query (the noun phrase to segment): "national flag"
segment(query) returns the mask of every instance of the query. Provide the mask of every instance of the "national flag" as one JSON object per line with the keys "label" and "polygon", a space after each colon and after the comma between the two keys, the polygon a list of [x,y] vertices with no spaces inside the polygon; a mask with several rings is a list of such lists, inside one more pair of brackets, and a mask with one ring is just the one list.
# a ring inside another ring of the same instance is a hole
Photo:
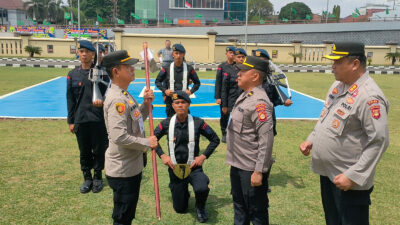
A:
{"label": "national flag", "polygon": [[71,14],[69,12],[65,12],[64,15],[64,19],[69,20],[71,19]]}
{"label": "national flag", "polygon": [[117,18],[117,23],[121,25],[125,24],[124,21],[124,20]]}
{"label": "national flag", "polygon": [[295,15],[297,14],[297,11],[293,8],[291,8],[291,12]]}
{"label": "national flag", "polygon": [[306,20],[311,20],[311,17],[308,13],[306,16]]}
{"label": "national flag", "polygon": [[97,16],[97,21],[100,22],[104,22],[104,21],[98,14]]}
{"label": "national flag", "polygon": [[192,6],[189,2],[185,1],[185,7],[187,8],[191,8]]}

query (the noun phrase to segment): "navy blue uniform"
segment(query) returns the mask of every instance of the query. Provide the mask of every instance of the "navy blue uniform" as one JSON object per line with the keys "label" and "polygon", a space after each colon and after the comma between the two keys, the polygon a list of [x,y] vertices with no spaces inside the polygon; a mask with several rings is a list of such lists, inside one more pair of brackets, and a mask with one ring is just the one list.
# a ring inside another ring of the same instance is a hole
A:
{"label": "navy blue uniform", "polygon": [[239,79],[237,75],[240,70],[235,66],[233,66],[232,70],[229,74],[228,72],[224,73],[223,74],[222,86],[221,91],[221,106],[224,107],[228,107],[228,116],[232,109],[237,99],[243,91],[239,88],[237,79]]}
{"label": "navy blue uniform", "polygon": [[[165,90],[170,89],[169,84],[170,86],[170,65],[169,65],[165,67],[162,67],[155,81],[155,84],[163,93],[165,96]],[[191,65],[187,65],[187,69],[188,73],[187,76],[188,82],[187,80],[188,87],[185,87],[192,93],[196,92],[199,89],[200,85],[200,81],[195,70],[194,69]],[[174,72],[175,70],[174,78],[175,82],[174,83],[174,91],[181,90],[183,89],[183,65],[179,67],[175,65]],[[172,107],[172,101],[171,97],[167,96],[166,96],[165,100],[167,117],[172,117],[175,113],[174,109]],[[193,86],[190,90],[189,88],[189,80],[193,80]]]}
{"label": "navy blue uniform", "polygon": [[[185,212],[188,207],[189,196],[188,187],[188,182],[192,185],[195,193],[196,203],[196,207],[200,208],[204,208],[205,206],[209,191],[209,179],[203,171],[202,167],[197,167],[192,169],[191,174],[186,178],[182,180],[175,176],[171,168],[169,168],[169,172],[170,182],[169,186],[171,191],[173,202],[173,206],[176,212],[181,213]],[[205,121],[197,117],[193,117],[195,134],[195,141],[194,158],[200,155],[199,143],[200,139],[200,134],[207,138],[210,142],[203,154],[208,158],[214,151],[221,141],[213,130]],[[188,120],[182,123],[177,118],[175,125],[174,133],[175,147],[175,156],[178,164],[183,164],[187,163],[189,154],[188,144],[189,140],[188,125]],[[159,141],[166,134],[168,138],[169,124],[171,118],[167,118],[159,123],[155,130],[154,134]],[[165,154],[160,145],[156,149],[158,156]]]}

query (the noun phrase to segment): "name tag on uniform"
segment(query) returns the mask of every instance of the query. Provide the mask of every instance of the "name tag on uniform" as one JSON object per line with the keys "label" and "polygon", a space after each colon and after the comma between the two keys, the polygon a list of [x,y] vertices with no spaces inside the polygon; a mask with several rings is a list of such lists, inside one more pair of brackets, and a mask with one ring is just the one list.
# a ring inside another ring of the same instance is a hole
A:
{"label": "name tag on uniform", "polygon": [[139,125],[141,134],[144,134],[145,130],[144,129],[144,122],[142,116],[140,116],[139,121]]}

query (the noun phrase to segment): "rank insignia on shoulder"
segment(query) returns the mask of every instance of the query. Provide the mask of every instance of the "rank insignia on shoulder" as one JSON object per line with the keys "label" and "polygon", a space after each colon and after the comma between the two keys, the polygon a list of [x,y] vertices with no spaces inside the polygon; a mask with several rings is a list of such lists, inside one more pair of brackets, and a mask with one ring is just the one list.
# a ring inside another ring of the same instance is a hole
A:
{"label": "rank insignia on shoulder", "polygon": [[338,93],[338,89],[336,87],[332,90],[332,94],[337,94]]}
{"label": "rank insignia on shoulder", "polygon": [[334,121],[333,119],[332,126],[332,127],[336,129],[337,128],[341,125],[340,124],[339,120],[335,119]]}
{"label": "rank insignia on shoulder", "polygon": [[134,117],[137,118],[140,116],[140,111],[136,110],[134,113]]}
{"label": "rank insignia on shoulder", "polygon": [[128,102],[131,104],[133,104],[133,101],[131,100]]}
{"label": "rank insignia on shoulder", "polygon": [[256,111],[258,112],[267,110],[266,109],[266,105],[264,104],[260,104],[256,105]]}
{"label": "rank insignia on shoulder", "polygon": [[352,97],[354,98],[358,96],[359,92],[358,88],[356,91],[355,90],[353,94],[352,92]]}
{"label": "rank insignia on shoulder", "polygon": [[358,87],[358,85],[356,84],[354,84],[347,90],[351,93],[353,93]]}
{"label": "rank insignia on shoulder", "polygon": [[374,106],[370,107],[371,113],[372,113],[372,117],[375,119],[379,119],[381,115],[380,112],[380,106],[378,105],[376,106]]}
{"label": "rank insignia on shoulder", "polygon": [[253,95],[253,91],[250,91],[248,94],[248,96],[252,96]]}
{"label": "rank insignia on shoulder", "polygon": [[355,102],[353,98],[352,97],[348,97],[347,100],[348,105],[349,104],[353,104]]}
{"label": "rank insignia on shoulder", "polygon": [[369,103],[366,104],[370,105],[375,104],[379,104],[379,100],[378,99],[374,99],[367,102]]}
{"label": "rank insignia on shoulder", "polygon": [[258,118],[260,122],[265,122],[267,119],[267,115],[265,111],[262,111],[258,113]]}
{"label": "rank insignia on shoulder", "polygon": [[124,93],[122,94],[127,95],[127,92],[125,91],[122,92]]}
{"label": "rank insignia on shoulder", "polygon": [[115,106],[116,111],[121,115],[123,115],[125,111],[125,104],[123,103],[116,103]]}

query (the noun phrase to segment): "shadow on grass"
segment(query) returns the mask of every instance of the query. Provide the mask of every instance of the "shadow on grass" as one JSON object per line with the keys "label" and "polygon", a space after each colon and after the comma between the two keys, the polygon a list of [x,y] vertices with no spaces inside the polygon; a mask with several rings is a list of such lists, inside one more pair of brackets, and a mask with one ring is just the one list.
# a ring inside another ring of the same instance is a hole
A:
{"label": "shadow on grass", "polygon": [[281,168],[277,166],[273,166],[271,171],[273,172],[277,170],[280,172],[278,173],[271,173],[270,177],[269,178],[269,185],[271,186],[275,186],[286,187],[288,183],[289,184],[293,185],[296,188],[305,188],[305,185],[303,180],[301,176],[292,176],[285,171]]}

